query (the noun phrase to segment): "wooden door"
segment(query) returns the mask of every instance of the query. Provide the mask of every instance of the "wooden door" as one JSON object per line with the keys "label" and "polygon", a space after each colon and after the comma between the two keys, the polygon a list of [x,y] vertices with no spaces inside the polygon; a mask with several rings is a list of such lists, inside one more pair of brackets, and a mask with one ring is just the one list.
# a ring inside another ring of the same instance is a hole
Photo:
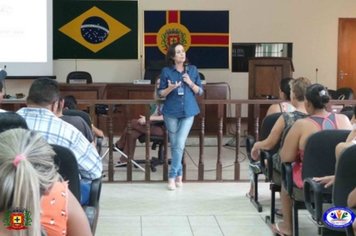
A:
{"label": "wooden door", "polygon": [[355,93],[356,91],[356,18],[340,18],[339,21],[338,47],[338,56],[337,79],[337,88],[348,87],[352,88]]}

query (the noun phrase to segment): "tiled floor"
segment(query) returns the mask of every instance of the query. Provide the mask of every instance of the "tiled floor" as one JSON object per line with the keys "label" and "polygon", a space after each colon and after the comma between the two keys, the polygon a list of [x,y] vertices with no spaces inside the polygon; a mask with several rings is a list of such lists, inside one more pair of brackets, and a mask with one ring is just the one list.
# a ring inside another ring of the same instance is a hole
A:
{"label": "tiled floor", "polygon": [[[247,162],[244,151],[238,155],[241,163],[241,182],[232,182],[233,176],[233,164],[235,157],[235,151],[230,148],[223,148],[222,152],[223,172],[223,179],[230,180],[226,182],[207,182],[199,183],[191,181],[197,179],[197,171],[198,149],[194,144],[187,147],[187,176],[188,182],[184,184],[183,188],[175,191],[168,191],[164,182],[158,182],[144,183],[135,181],[144,179],[144,173],[138,169],[134,169],[133,175],[134,183],[123,182],[117,183],[104,183],[102,191],[100,213],[96,235],[101,236],[121,235],[127,236],[215,236],[274,235],[264,221],[265,217],[269,212],[270,193],[268,184],[261,182],[259,186],[260,201],[263,206],[263,210],[260,214],[244,195],[249,189],[247,166]],[[216,164],[216,147],[212,145],[205,148],[206,179],[214,180],[216,176],[215,168]],[[300,235],[317,235],[317,228],[311,221],[309,215],[306,211],[301,211],[299,219],[300,223]],[[118,168],[115,172],[115,180],[121,181],[126,179],[126,168]],[[162,166],[151,176],[153,180],[162,180]],[[137,147],[136,157],[143,156],[144,148]],[[116,153],[113,158],[119,159]]]}
{"label": "tiled floor", "polygon": [[[255,235],[264,236],[273,235],[270,229],[264,222],[264,218],[269,212],[269,192],[267,183],[260,183],[260,194],[263,212],[259,213],[244,195],[249,183],[185,183],[182,189],[174,191],[167,191],[165,183],[105,183],[102,192],[100,214],[96,234],[100,236],[118,235],[129,236],[201,236],[234,236]],[[317,231],[306,211],[300,213],[300,235],[316,235]]]}

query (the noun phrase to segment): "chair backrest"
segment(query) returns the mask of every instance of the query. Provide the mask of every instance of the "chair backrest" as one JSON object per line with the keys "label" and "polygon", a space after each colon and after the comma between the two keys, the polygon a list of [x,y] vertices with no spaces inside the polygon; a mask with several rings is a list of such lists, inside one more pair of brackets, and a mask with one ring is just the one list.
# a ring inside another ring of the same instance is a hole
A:
{"label": "chair backrest", "polygon": [[80,202],[81,197],[80,186],[79,171],[77,161],[72,151],[69,149],[65,147],[59,145],[51,144],[52,147],[56,154],[54,158],[55,163],[58,167],[58,171],[60,175],[64,178],[63,179],[68,181],[69,183],[69,188],[73,194],[78,200]]}
{"label": "chair backrest", "polygon": [[74,72],[70,72],[67,76],[66,82],[69,83],[73,83],[88,84],[92,83],[92,77],[90,73],[85,71],[72,71]]}
{"label": "chair backrest", "polygon": [[162,69],[166,64],[167,63],[163,60],[155,60],[153,61],[149,61],[147,66],[145,67],[144,80],[150,80],[151,82],[151,84],[155,84],[156,79],[160,74]]}
{"label": "chair backrest", "polygon": [[338,99],[339,96],[338,95],[336,90],[328,89],[328,93],[332,100],[333,99],[335,100]]}
{"label": "chair backrest", "polygon": [[320,177],[329,175],[333,175],[335,170],[335,148],[338,143],[345,141],[347,137],[350,132],[349,130],[322,130],[312,134],[308,139],[304,151],[304,155],[302,173],[302,179],[310,177]]}
{"label": "chair backrest", "polygon": [[353,92],[352,88],[344,87],[345,88],[340,88],[336,90],[338,98],[338,99],[345,100],[352,100],[353,98]]}
{"label": "chair backrest", "polygon": [[342,153],[338,161],[335,173],[335,180],[333,190],[333,202],[335,206],[340,207],[347,207],[347,199],[349,194],[356,186],[356,145],[352,145],[343,152]]}
{"label": "chair backrest", "polygon": [[74,116],[78,116],[82,118],[88,125],[91,129],[92,126],[92,123],[90,117],[90,115],[89,114],[85,112],[80,110],[68,109],[64,109],[63,111],[63,115]]}
{"label": "chair backrest", "polygon": [[[260,131],[259,136],[259,140],[263,140],[267,138],[269,135],[274,125],[282,113],[274,113],[265,117],[262,122]],[[280,142],[278,142],[276,146],[271,150],[270,149],[270,153],[275,153],[278,151]]]}

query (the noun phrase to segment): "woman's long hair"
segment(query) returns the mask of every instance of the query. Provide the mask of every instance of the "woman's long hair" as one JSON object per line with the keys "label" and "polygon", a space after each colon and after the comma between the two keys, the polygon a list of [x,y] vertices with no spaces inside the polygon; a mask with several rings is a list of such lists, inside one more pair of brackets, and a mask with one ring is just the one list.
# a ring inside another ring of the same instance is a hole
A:
{"label": "woman's long hair", "polygon": [[31,215],[32,224],[25,230],[18,231],[16,235],[41,235],[40,212],[40,201],[41,195],[48,191],[55,181],[59,181],[59,176],[55,167],[53,157],[55,154],[50,145],[43,139],[41,135],[33,131],[18,128],[8,130],[0,133],[0,211],[5,212],[15,208],[26,209]]}

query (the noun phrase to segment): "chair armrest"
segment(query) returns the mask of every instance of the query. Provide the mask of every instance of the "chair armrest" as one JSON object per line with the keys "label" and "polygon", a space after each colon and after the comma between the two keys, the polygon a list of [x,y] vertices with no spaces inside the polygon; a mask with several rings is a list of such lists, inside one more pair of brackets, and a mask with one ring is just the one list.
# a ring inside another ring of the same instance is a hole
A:
{"label": "chair armrest", "polygon": [[266,150],[261,150],[260,153],[260,161],[262,169],[262,171],[269,181],[271,181],[273,176],[273,160],[272,156],[270,152]]}
{"label": "chair armrest", "polygon": [[304,180],[304,187],[303,185],[304,191],[304,200],[305,206],[316,222],[321,222],[322,208],[322,190],[323,186],[319,183],[315,181],[310,178],[308,178]]}
{"label": "chair armrest", "polygon": [[307,209],[311,214],[314,220],[319,224],[323,224],[322,219],[323,212],[323,208],[322,205],[327,201],[331,200],[331,192],[329,188],[329,190],[324,188],[324,185],[315,181],[311,178],[306,178],[304,181],[304,193],[305,205]]}
{"label": "chair armrest", "polygon": [[292,163],[288,162],[283,162],[281,166],[281,172],[282,184],[288,193],[290,197],[291,196],[293,195],[293,185],[294,187],[293,178],[293,172]]}
{"label": "chair armrest", "polygon": [[256,141],[254,137],[251,135],[247,135],[245,143],[246,144],[246,148],[247,156],[250,161],[254,161],[251,156],[251,151],[253,146]]}
{"label": "chair armrest", "polygon": [[102,180],[101,178],[97,178],[99,179],[92,180],[90,192],[89,201],[88,206],[92,206],[96,208],[98,208],[100,197],[101,192]]}
{"label": "chair armrest", "polygon": [[101,137],[97,136],[99,137],[96,137],[96,148],[99,154],[100,155],[101,155],[102,149],[103,139],[105,138]]}
{"label": "chair armrest", "polygon": [[96,227],[97,225],[99,209],[96,208],[91,206],[83,206],[83,209],[88,219],[92,234],[95,235]]}

